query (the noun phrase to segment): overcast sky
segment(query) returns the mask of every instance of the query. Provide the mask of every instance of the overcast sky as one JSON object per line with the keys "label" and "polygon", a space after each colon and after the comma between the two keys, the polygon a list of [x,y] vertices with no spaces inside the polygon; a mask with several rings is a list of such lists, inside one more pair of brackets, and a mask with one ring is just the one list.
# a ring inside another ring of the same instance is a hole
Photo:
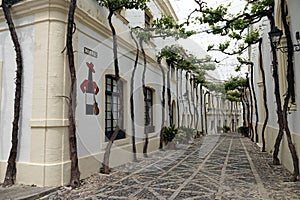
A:
{"label": "overcast sky", "polygon": [[[234,70],[237,63],[236,59],[223,54],[220,52],[213,51],[215,52],[208,52],[208,54],[220,61],[222,61],[217,70],[210,75],[216,76],[218,79],[223,80],[228,79],[231,75],[244,74],[245,70],[241,72],[237,73]],[[226,39],[219,36],[215,36],[211,34],[200,33],[195,35],[190,38],[188,44],[196,43],[196,45],[189,45],[193,52],[197,47],[198,44],[205,52],[207,49],[208,45],[213,44],[218,44]],[[179,19],[179,22],[184,22],[189,14],[198,6],[193,0],[170,0],[177,15]],[[209,6],[216,6],[221,4],[226,5],[232,3],[230,10],[231,13],[235,13],[239,11],[243,6],[246,2],[243,0],[206,0]],[[199,25],[193,26],[193,30],[200,32],[206,29],[205,27]],[[185,44],[184,48],[188,48]],[[197,57],[200,55],[196,53]],[[202,54],[204,53],[199,53]]]}

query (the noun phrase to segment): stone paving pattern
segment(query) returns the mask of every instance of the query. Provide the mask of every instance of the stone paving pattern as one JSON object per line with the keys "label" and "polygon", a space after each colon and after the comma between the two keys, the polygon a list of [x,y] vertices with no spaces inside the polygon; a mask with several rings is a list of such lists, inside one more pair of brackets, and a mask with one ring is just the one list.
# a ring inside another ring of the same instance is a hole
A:
{"label": "stone paving pattern", "polygon": [[32,199],[37,199],[44,196],[57,190],[57,187],[37,187],[33,185],[29,186],[30,185],[14,185],[10,187],[2,187],[1,183],[0,185],[0,200],[11,200],[11,199],[15,200]]}
{"label": "stone paving pattern", "polygon": [[160,151],[150,155],[150,157],[143,159],[136,163],[129,163],[123,166],[116,168],[111,175],[96,174],[87,179],[83,180],[80,188],[72,190],[64,186],[56,192],[42,199],[131,199],[143,199],[160,200],[169,199],[173,200],[186,199],[218,199],[222,200],[237,199],[300,199],[300,182],[293,183],[289,181],[291,174],[280,166],[273,166],[271,157],[266,153],[260,152],[257,146],[248,139],[235,134],[222,134],[218,135],[209,135],[204,137],[190,145],[179,145],[177,150]]}

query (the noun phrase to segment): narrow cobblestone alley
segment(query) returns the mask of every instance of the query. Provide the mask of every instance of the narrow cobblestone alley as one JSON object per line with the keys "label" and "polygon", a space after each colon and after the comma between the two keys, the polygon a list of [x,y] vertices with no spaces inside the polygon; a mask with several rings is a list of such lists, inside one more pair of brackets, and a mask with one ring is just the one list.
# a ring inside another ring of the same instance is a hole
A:
{"label": "narrow cobblestone alley", "polygon": [[128,163],[127,165],[114,169],[114,172],[108,176],[97,174],[83,181],[83,185],[79,189],[71,190],[65,187],[58,191],[44,198],[51,199],[131,199],[179,199],[259,199],[300,199],[300,186],[299,182],[295,183],[289,182],[290,173],[279,166],[273,166],[271,157],[266,153],[261,153],[257,147],[247,138],[243,138],[236,134],[222,134],[220,135],[209,135],[191,145],[179,146],[177,150],[169,151],[157,152],[151,155],[150,158],[144,159],[137,163]]}

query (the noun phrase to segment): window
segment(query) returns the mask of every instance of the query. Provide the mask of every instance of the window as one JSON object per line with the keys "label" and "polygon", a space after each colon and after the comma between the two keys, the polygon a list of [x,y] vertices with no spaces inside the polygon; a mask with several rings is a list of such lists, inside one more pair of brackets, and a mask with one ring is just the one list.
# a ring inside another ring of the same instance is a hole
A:
{"label": "window", "polygon": [[152,15],[151,15],[150,11],[146,10],[145,13],[145,28],[150,28],[151,26],[152,19]]}
{"label": "window", "polygon": [[[118,123],[119,118],[120,118],[119,114],[120,104],[120,95],[122,95],[122,89],[123,91],[122,83],[120,88],[118,88],[117,82],[115,78],[111,75],[107,75],[106,78],[105,99],[105,129],[106,141],[110,139]],[[125,134],[124,130],[120,130],[116,138],[116,140],[125,138]],[[123,120],[120,124],[120,129],[122,129],[123,125]]]}
{"label": "window", "polygon": [[145,113],[144,118],[145,123],[146,133],[153,132],[154,132],[153,119],[153,93],[152,89],[146,87],[145,89],[146,93],[146,97],[144,101],[145,109]]}
{"label": "window", "polygon": [[175,126],[176,124],[176,104],[174,100],[172,103],[171,111],[170,115],[171,113],[170,118],[170,124]]}

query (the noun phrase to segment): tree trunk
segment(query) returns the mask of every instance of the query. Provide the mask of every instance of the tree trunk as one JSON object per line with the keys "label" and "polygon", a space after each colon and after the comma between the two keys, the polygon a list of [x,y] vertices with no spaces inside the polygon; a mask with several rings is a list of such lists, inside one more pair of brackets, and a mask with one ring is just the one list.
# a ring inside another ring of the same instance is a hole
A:
{"label": "tree trunk", "polygon": [[112,10],[109,11],[108,19],[109,25],[112,33],[113,45],[113,51],[114,63],[115,75],[116,79],[119,79],[120,78],[119,73],[119,69],[118,52],[118,46],[116,30],[115,29],[112,22],[112,17],[114,13],[114,11]]}
{"label": "tree trunk", "polygon": [[207,91],[206,91],[204,95],[204,115],[205,129],[205,134],[208,134],[208,127],[207,112],[207,106],[206,99],[206,95],[210,93]]}
{"label": "tree trunk", "polygon": [[293,44],[290,31],[290,27],[289,26],[286,18],[287,14],[285,8],[285,1],[281,0],[281,5],[282,21],[284,26],[284,30],[287,40],[288,53],[287,68],[287,78],[288,86],[286,95],[284,101],[283,111],[284,127],[286,133],[288,144],[289,149],[292,157],[293,162],[294,170],[292,181],[297,181],[299,174],[299,162],[295,146],[292,141],[291,133],[289,128],[287,112],[288,112],[288,107],[290,100],[294,95],[294,78],[293,59],[294,55],[293,48]]}
{"label": "tree trunk", "polygon": [[251,70],[251,85],[253,97],[254,102],[255,114],[256,118],[255,127],[255,142],[257,143],[259,142],[258,133],[258,125],[259,119],[258,108],[256,94],[254,86],[254,68],[253,70],[254,64],[252,63],[250,64]]}
{"label": "tree trunk", "polygon": [[[279,131],[275,142],[273,156],[273,164],[275,165],[279,165],[280,163],[279,158],[278,160],[278,155],[281,142],[284,132],[284,123],[283,125],[284,119],[283,121],[282,106],[281,101],[280,86],[278,72],[278,68],[277,57],[276,48],[272,43],[270,40],[271,44],[271,46],[273,61],[272,66],[273,72],[272,74],[274,82],[274,91],[276,102],[278,119],[279,129]],[[273,16],[268,16],[268,18],[270,22],[270,26],[271,30],[275,27],[275,22]]]}
{"label": "tree trunk", "polygon": [[242,105],[242,109],[243,121],[243,126],[246,126],[247,124],[247,120],[246,117],[247,119],[246,114],[246,103],[243,96],[244,96],[244,94],[241,98]]}
{"label": "tree trunk", "polygon": [[144,157],[148,157],[147,152],[149,140],[147,128],[146,128],[149,124],[150,120],[149,119],[149,111],[148,104],[146,102],[147,95],[146,91],[145,78],[147,66],[147,62],[146,55],[145,51],[143,47],[143,40],[141,37],[140,42],[141,51],[143,56],[144,66],[142,76],[142,86],[144,99],[145,107],[146,110],[145,111],[146,114],[145,119],[144,129],[145,141],[143,149],[143,153]]}
{"label": "tree trunk", "polygon": [[[103,167],[105,175],[110,173],[109,163],[111,148],[113,144],[113,143],[117,136],[120,130],[121,124],[123,120],[123,111],[124,107],[123,102],[123,93],[124,92],[120,91],[120,95],[119,100],[120,98],[119,118],[117,125],[105,149],[105,151],[103,161]],[[113,54],[115,73],[115,78],[117,82],[117,87],[121,89],[121,82],[119,74],[118,54],[118,47],[116,31],[112,23],[112,17],[114,13],[113,10],[109,10],[108,20],[110,28],[112,33],[113,41]]]}
{"label": "tree trunk", "polygon": [[198,108],[198,106],[197,105],[199,100],[198,89],[198,83],[196,86],[196,99],[195,108],[196,120],[195,124],[196,122],[195,127],[195,128],[198,132],[199,115]]}
{"label": "tree trunk", "polygon": [[74,19],[74,15],[76,7],[76,0],[72,0],[70,3],[69,14],[68,18],[67,39],[67,52],[69,64],[69,68],[71,77],[70,100],[69,107],[69,142],[70,148],[71,170],[71,178],[70,183],[72,188],[78,187],[80,184],[80,173],[78,165],[77,145],[76,132],[76,126],[75,122],[76,108],[77,100],[76,102],[77,94],[77,83],[76,72],[74,60],[73,39]]}
{"label": "tree trunk", "polygon": [[253,121],[253,101],[252,90],[250,84],[251,86],[248,75],[247,78],[247,80],[248,84],[249,94],[250,102],[248,106],[249,108],[249,119],[248,123],[249,131],[250,135],[249,133],[252,142],[254,142],[254,131],[252,123]]}
{"label": "tree trunk", "polygon": [[137,153],[135,139],[135,118],[134,95],[134,80],[137,67],[138,63],[139,55],[139,48],[138,43],[136,39],[133,35],[132,31],[130,32],[132,39],[133,39],[137,49],[136,54],[135,62],[134,65],[131,78],[130,91],[130,107],[131,113],[132,137],[132,143],[133,157],[133,161],[137,161]]}
{"label": "tree trunk", "polygon": [[188,71],[186,71],[186,96],[188,104],[189,109],[190,119],[191,120],[189,125],[188,123],[188,128],[193,128],[191,127],[192,125],[192,119],[193,121],[192,117],[191,104],[189,96],[188,83],[189,82],[188,77],[189,77],[188,75]]}
{"label": "tree trunk", "polygon": [[22,89],[23,67],[23,61],[21,48],[15,28],[12,18],[9,6],[7,0],[3,0],[2,7],[9,30],[14,46],[16,54],[16,62],[17,66],[15,83],[16,85],[15,93],[14,108],[14,117],[12,131],[12,137],[11,142],[12,144],[7,164],[7,167],[4,181],[3,186],[10,186],[15,184],[17,170],[16,167],[16,161],[18,150],[18,139],[19,123],[21,106],[22,94]]}
{"label": "tree trunk", "polygon": [[[110,171],[109,162],[111,150],[113,143],[115,140],[118,134],[121,129],[120,127],[121,127],[123,119],[123,108],[124,110],[123,101],[123,93],[124,92],[120,91],[120,95],[119,97],[120,103],[119,114],[119,118],[117,124],[117,125],[111,137],[108,142],[107,146],[106,146],[104,155],[103,160],[103,173],[105,174],[109,174],[111,170]],[[122,88],[122,84],[120,78],[118,78],[117,80],[116,78],[117,86],[120,90]]]}
{"label": "tree trunk", "polygon": [[200,109],[201,123],[201,130],[203,134],[204,132],[204,122],[203,117],[204,119],[203,114],[203,87],[204,86],[200,85]]}
{"label": "tree trunk", "polygon": [[[191,89],[190,91],[191,101],[193,102],[191,102],[194,108],[194,112],[195,110],[194,94],[193,90],[194,88],[192,82],[193,81],[192,78],[192,73],[189,81]],[[191,129],[194,122],[195,123],[194,121],[195,117],[194,114],[195,116],[195,111],[193,116],[192,112],[192,108],[190,106],[191,120],[191,125],[190,123]],[[195,126],[195,124],[193,125]]]}
{"label": "tree trunk", "polygon": [[178,78],[179,70],[177,67],[176,72],[176,79],[177,79],[176,83],[176,87],[177,95],[176,94],[177,98],[177,119],[178,127],[181,127],[180,120],[180,112],[179,97],[179,83]]}
{"label": "tree trunk", "polygon": [[171,100],[171,90],[170,86],[171,88],[170,72],[171,72],[170,68],[171,68],[170,64],[168,64],[167,80],[167,90],[168,102],[169,118],[169,126],[172,126],[173,125],[171,117],[172,117],[172,113]]}
{"label": "tree trunk", "polygon": [[164,121],[165,123],[165,91],[166,93],[165,84],[165,73],[163,68],[161,64],[161,60],[159,59],[158,58],[158,63],[162,73],[162,79],[163,77],[162,83],[163,81],[162,88],[163,86],[162,91],[162,118],[161,125],[160,138],[159,149],[162,150],[163,148],[163,130],[165,125]]}
{"label": "tree trunk", "polygon": [[[185,110],[185,102],[183,96],[183,69],[181,69],[180,76],[181,77],[180,84],[181,85],[180,92],[182,103],[181,101],[182,105],[182,113],[184,116]],[[182,126],[184,122],[185,123],[184,121],[183,123],[183,116],[182,118],[181,124]]]}
{"label": "tree trunk", "polygon": [[[250,104],[247,96],[246,95],[245,100],[247,114],[247,118],[248,132],[248,137],[252,138],[251,137],[251,133],[250,120],[250,113],[251,115],[250,110]],[[246,88],[245,91],[246,93]]]}
{"label": "tree trunk", "polygon": [[263,65],[262,44],[262,39],[260,39],[259,44],[259,65],[262,77],[263,87],[263,96],[265,112],[265,117],[262,129],[262,141],[263,145],[262,148],[262,152],[265,152],[266,150],[265,134],[265,130],[268,122],[269,116],[268,104],[267,99],[267,89],[266,84],[265,73]]}

